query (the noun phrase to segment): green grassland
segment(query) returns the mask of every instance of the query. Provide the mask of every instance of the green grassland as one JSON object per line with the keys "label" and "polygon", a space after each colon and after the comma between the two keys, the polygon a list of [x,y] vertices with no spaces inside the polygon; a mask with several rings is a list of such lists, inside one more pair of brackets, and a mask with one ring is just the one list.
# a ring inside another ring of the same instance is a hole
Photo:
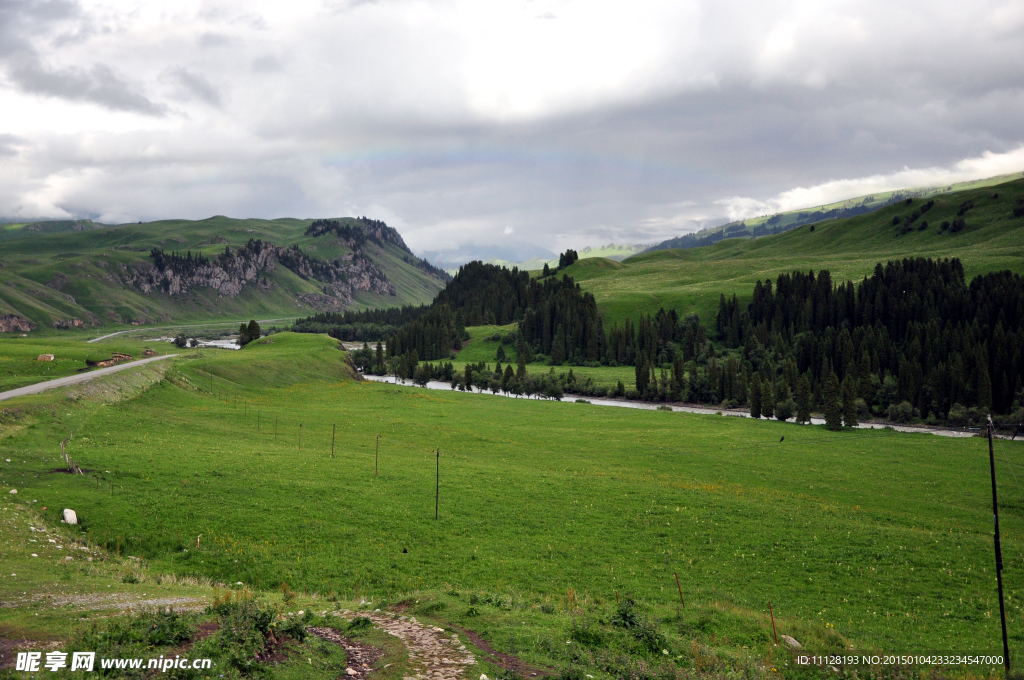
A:
{"label": "green grassland", "polygon": [[[292,318],[316,311],[297,298],[304,293],[319,293],[321,284],[303,279],[281,265],[267,273],[268,291],[248,284],[237,297],[222,296],[216,289],[196,289],[175,298],[162,293],[146,294],[121,284],[114,275],[138,260],[148,260],[152,247],[216,256],[227,246],[237,248],[255,237],[281,246],[297,244],[313,257],[329,260],[348,252],[331,237],[303,236],[311,220],[286,219],[266,220],[238,220],[219,216],[200,221],[173,220],[42,234],[13,229],[0,244],[0,314],[11,313],[29,317],[45,330],[55,321],[72,318],[103,325],[119,324],[134,320],[150,323],[184,322],[252,318]],[[395,297],[363,292],[355,296],[358,308],[428,303],[442,286],[442,282],[416,268],[417,260],[391,243],[382,247],[369,241],[363,249],[396,288]]]}
{"label": "green grassland", "polygon": [[[165,342],[144,342],[140,339],[130,339],[124,336],[119,336],[100,343],[90,344],[65,337],[50,337],[42,338],[29,336],[25,338],[15,337],[3,340],[3,350],[0,354],[0,392],[44,381],[76,374],[88,370],[86,362],[108,359],[116,352],[130,355],[135,359],[143,359],[142,352],[146,349],[151,349],[159,354],[173,353],[179,350]],[[37,361],[40,354],[53,354],[55,359],[51,361]]]}
{"label": "green grassland", "polygon": [[[455,368],[460,371],[468,364],[475,364],[482,361],[492,368],[496,362],[496,355],[500,342],[492,339],[495,334],[506,335],[515,333],[517,329],[516,323],[504,326],[489,325],[470,327],[466,329],[470,336],[452,362]],[[574,366],[570,368],[579,379],[591,378],[595,385],[603,387],[615,387],[619,381],[631,388],[635,385],[635,368],[631,366],[602,366],[596,367]],[[539,356],[537,360],[528,364],[528,370],[532,373],[546,373],[552,368]],[[503,364],[515,363],[515,353],[513,344],[504,344],[506,359]],[[556,373],[568,372],[570,366],[555,367]]]}
{"label": "green grassland", "polygon": [[[50,393],[12,401],[5,407],[0,454],[0,492],[16,486],[20,504],[34,499],[43,521],[53,526],[62,507],[78,510],[85,540],[116,555],[140,556],[154,571],[271,589],[286,581],[294,589],[395,602],[412,594],[435,603],[434,615],[480,631],[482,625],[500,647],[555,666],[568,662],[564,640],[578,638],[587,672],[603,672],[593,665],[616,595],[633,594],[661,627],[672,656],[692,665],[697,641],[765,659],[772,653],[765,611],[770,600],[786,629],[822,649],[999,652],[998,611],[992,572],[990,495],[986,442],[877,431],[829,432],[819,427],[566,403],[502,399],[355,381],[336,341],[282,332],[235,352],[189,351],[142,391],[104,403]],[[1024,515],[1020,443],[997,442],[1011,645],[1020,650]],[[57,442],[72,433],[69,451],[88,475],[54,474]],[[675,572],[683,586],[688,612],[676,618]],[[440,466],[440,518],[434,519],[436,465]],[[379,473],[374,476],[375,440],[380,433]]]}
{"label": "green grassland", "polygon": [[[660,307],[674,308],[682,314],[698,313],[705,322],[713,322],[720,294],[750,298],[755,282],[793,270],[830,269],[834,280],[857,280],[871,273],[876,263],[907,257],[960,257],[968,277],[1005,269],[1024,273],[1024,219],[1012,219],[1010,212],[1024,194],[1024,179],[990,187],[936,195],[934,207],[919,219],[914,230],[901,236],[892,218],[906,216],[925,202],[916,198],[912,205],[896,204],[865,215],[819,223],[813,232],[806,225],[778,235],[754,239],[728,239],[706,248],[656,251],[634,256],[620,263],[605,259],[581,259],[564,271],[594,295],[607,322],[654,312]],[[973,201],[974,207],[964,215],[967,227],[959,233],[939,230],[943,220],[952,222],[964,201]],[[930,226],[924,231],[915,230],[923,220]]]}

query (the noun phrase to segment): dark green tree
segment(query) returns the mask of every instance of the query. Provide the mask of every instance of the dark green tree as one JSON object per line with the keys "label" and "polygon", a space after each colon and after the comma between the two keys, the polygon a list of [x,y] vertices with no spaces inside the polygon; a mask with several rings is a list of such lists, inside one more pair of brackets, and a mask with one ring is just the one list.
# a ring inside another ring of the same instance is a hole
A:
{"label": "dark green tree", "polygon": [[827,428],[833,430],[840,430],[842,426],[841,418],[842,414],[839,398],[839,392],[840,388],[838,379],[835,373],[829,373],[824,382],[824,386],[822,392],[822,403],[825,414],[826,424]]}
{"label": "dark green tree", "polygon": [[559,323],[551,345],[551,359],[550,363],[555,366],[561,365],[566,360],[565,347],[566,341],[564,327]]}
{"label": "dark green tree", "polygon": [[753,375],[750,391],[750,414],[752,418],[757,419],[761,418],[762,392],[762,382],[758,373]]}
{"label": "dark green tree", "polygon": [[842,402],[843,422],[846,427],[853,427],[858,425],[856,399],[857,401],[857,390],[852,375],[848,374],[843,380],[841,389],[842,395]]}
{"label": "dark green tree", "polygon": [[496,361],[501,362],[506,360],[506,356],[505,351],[503,345],[499,344],[496,354]]}
{"label": "dark green tree", "polygon": [[762,385],[761,406],[761,412],[764,417],[770,419],[774,417],[775,413],[775,400],[774,386],[770,380],[765,380]]}
{"label": "dark green tree", "polygon": [[799,379],[796,392],[796,399],[797,413],[796,418],[798,423],[809,423],[811,418],[810,414],[811,402],[811,390],[810,383],[806,375],[802,375]]}
{"label": "dark green tree", "polygon": [[262,334],[262,330],[260,326],[256,320],[251,320],[247,327],[247,334],[250,341],[254,341],[259,339]]}
{"label": "dark green tree", "polygon": [[635,371],[636,391],[642,396],[648,390],[650,378],[650,368],[647,362],[647,358],[645,354],[641,353],[636,360]]}

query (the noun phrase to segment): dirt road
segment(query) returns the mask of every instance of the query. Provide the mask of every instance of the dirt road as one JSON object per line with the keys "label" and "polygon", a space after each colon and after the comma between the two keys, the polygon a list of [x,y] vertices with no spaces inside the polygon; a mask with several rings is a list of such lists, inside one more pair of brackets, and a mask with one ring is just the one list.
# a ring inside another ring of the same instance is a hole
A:
{"label": "dirt road", "polygon": [[178,356],[177,354],[169,354],[130,362],[71,376],[56,379],[0,393],[0,401],[26,395],[38,393],[50,389],[84,382],[129,368]]}

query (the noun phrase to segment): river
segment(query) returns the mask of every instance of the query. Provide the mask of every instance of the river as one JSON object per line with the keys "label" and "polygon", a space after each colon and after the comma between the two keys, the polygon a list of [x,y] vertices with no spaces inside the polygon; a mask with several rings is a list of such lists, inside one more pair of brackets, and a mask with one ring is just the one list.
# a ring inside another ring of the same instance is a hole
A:
{"label": "river", "polygon": [[[619,407],[646,410],[656,410],[667,405],[671,410],[704,415],[715,415],[746,418],[751,418],[748,411],[737,409],[720,409],[712,407],[672,404],[657,404],[616,399],[585,397],[566,394],[564,401],[574,401],[581,399],[598,406]],[[868,423],[856,425],[856,429],[880,429],[889,428],[896,431],[911,433],[919,433],[950,437],[971,437],[979,435],[979,431],[911,425]],[[402,385],[409,387],[419,388],[409,381],[403,382],[392,376],[381,376],[364,374],[363,378],[370,381]],[[493,397],[526,399],[530,397],[512,395],[501,393],[495,394],[489,391],[473,388],[472,393]],[[451,391],[451,384],[439,381],[429,381],[425,388],[430,389]],[[811,424],[821,425],[825,423],[824,419],[812,417]],[[795,423],[795,418],[787,422]],[[536,396],[532,399],[544,399]]]}

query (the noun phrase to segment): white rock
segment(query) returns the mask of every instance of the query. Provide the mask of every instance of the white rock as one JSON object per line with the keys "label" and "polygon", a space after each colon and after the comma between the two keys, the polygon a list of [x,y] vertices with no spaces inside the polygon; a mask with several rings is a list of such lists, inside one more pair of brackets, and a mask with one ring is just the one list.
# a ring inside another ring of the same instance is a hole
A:
{"label": "white rock", "polygon": [[77,525],[78,523],[77,515],[75,511],[71,509],[63,509],[63,521],[70,525]]}
{"label": "white rock", "polygon": [[790,636],[786,635],[783,635],[782,638],[786,644],[795,649],[802,648],[802,645],[796,640]]}
{"label": "white rock", "polygon": [[12,489],[8,492],[11,494],[17,494],[17,489]]}

